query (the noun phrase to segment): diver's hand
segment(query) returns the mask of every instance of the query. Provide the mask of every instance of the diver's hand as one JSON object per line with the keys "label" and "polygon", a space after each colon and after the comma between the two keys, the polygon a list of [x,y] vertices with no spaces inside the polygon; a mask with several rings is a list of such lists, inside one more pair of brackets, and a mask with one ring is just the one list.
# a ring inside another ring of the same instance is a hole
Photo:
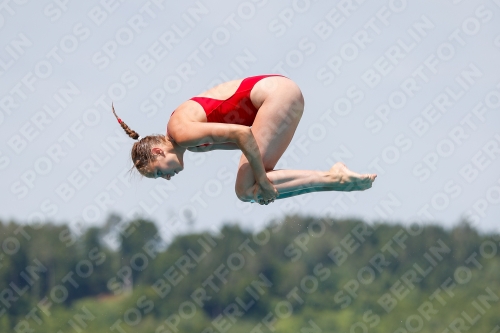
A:
{"label": "diver's hand", "polygon": [[266,178],[263,182],[255,184],[254,193],[254,201],[257,202],[262,205],[267,205],[275,200],[279,194],[278,190],[277,190],[271,182]]}

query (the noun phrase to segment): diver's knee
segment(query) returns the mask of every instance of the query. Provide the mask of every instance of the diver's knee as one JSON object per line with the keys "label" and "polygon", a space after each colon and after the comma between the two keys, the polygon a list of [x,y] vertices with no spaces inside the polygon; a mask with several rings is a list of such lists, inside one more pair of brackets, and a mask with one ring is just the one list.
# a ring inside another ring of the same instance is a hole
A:
{"label": "diver's knee", "polygon": [[239,200],[243,202],[250,202],[252,199],[253,201],[253,196],[252,189],[247,189],[240,186],[236,185],[235,190],[235,192]]}

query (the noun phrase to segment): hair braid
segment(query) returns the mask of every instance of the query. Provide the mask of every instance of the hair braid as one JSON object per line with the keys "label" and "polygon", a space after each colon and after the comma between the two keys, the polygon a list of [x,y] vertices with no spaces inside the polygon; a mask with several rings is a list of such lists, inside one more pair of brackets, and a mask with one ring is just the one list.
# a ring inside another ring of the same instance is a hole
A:
{"label": "hair braid", "polygon": [[165,145],[167,142],[164,135],[158,134],[149,135],[144,138],[140,137],[138,133],[130,129],[116,114],[112,103],[112,109],[113,113],[121,126],[130,138],[137,140],[133,145],[131,153],[131,158],[134,165],[131,170],[135,167],[142,175],[150,163],[156,160],[157,156],[152,154],[151,149],[156,146]]}
{"label": "hair braid", "polygon": [[113,113],[117,119],[119,123],[124,130],[127,134],[127,135],[133,139],[137,140],[140,137],[138,133],[132,130],[117,116],[115,111],[114,109],[113,102],[112,105],[112,109]]}

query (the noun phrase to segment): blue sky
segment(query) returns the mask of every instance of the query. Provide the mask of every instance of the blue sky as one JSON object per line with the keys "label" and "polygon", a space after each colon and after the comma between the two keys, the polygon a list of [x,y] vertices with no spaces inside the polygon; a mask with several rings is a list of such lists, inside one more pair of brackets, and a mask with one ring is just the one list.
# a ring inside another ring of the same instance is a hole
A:
{"label": "blue sky", "polygon": [[[0,157],[2,218],[32,223],[39,221],[68,222],[76,229],[102,224],[111,212],[127,217],[142,216],[156,220],[165,236],[219,227],[224,223],[237,223],[252,231],[287,213],[358,217],[370,221],[385,220],[409,224],[415,221],[436,222],[448,228],[465,218],[482,231],[496,230],[500,211],[500,111],[500,4],[496,1],[343,1],[335,3],[308,0],[280,2],[244,1],[123,2],[12,2],[0,10]],[[307,106],[293,141],[276,168],[327,170],[338,160],[356,172],[379,174],[371,190],[356,193],[322,192],[281,200],[267,206],[239,202],[233,191],[239,151],[218,151],[201,154],[186,152],[184,172],[171,181],[143,179],[135,173],[129,174],[132,140],[125,136],[110,111],[111,100],[121,118],[141,135],[164,133],[170,114],[183,101],[222,81],[267,73],[282,73],[301,86]]]}

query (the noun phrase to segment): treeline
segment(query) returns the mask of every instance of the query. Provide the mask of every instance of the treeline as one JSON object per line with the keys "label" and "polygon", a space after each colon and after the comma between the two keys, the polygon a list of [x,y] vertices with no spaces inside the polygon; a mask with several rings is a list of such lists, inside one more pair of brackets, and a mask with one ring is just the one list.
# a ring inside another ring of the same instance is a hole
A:
{"label": "treeline", "polygon": [[67,226],[47,224],[30,226],[14,223],[0,223],[0,332],[152,332],[156,333],[199,332],[207,333],[224,332],[396,332],[500,332],[500,260],[498,235],[481,235],[464,222],[449,231],[436,226],[414,224],[406,227],[386,223],[368,224],[358,220],[342,220],[305,216],[288,216],[273,222],[256,234],[243,230],[235,224],[227,224],[220,231],[178,236],[168,243],[162,239],[154,222],[146,220],[125,221],[113,214],[102,226],[79,231],[71,230]]}

